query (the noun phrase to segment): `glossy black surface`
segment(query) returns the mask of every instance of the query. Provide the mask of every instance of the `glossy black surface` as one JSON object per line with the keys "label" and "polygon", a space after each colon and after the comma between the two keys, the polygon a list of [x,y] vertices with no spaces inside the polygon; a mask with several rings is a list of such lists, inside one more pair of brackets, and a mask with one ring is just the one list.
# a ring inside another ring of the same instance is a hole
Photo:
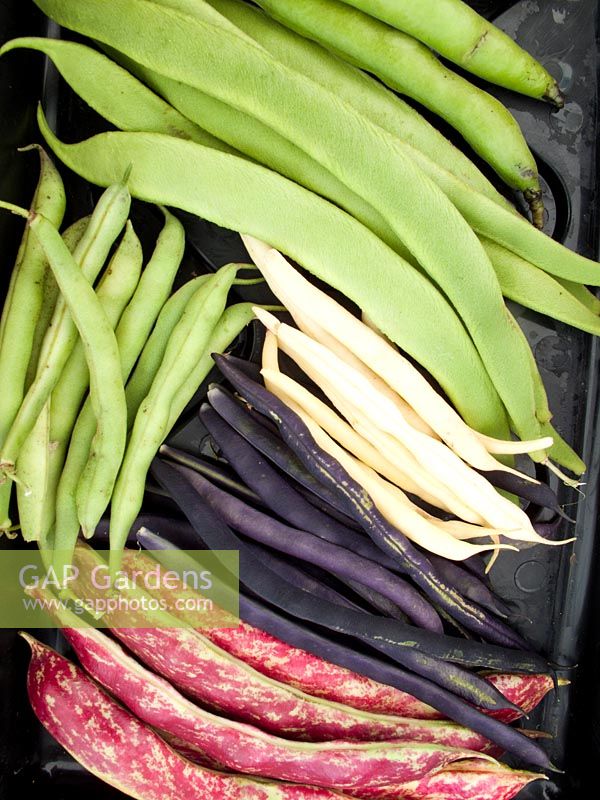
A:
{"label": "glossy black surface", "polygon": [[[556,696],[550,696],[526,724],[554,735],[548,746],[553,762],[566,772],[526,789],[521,798],[571,798],[597,796],[594,765],[600,754],[600,622],[598,610],[598,479],[600,470],[598,373],[599,347],[589,336],[515,306],[541,368],[558,429],[582,453],[589,466],[583,497],[561,488],[561,500],[575,517],[576,544],[563,548],[532,547],[517,554],[503,555],[491,576],[500,595],[514,603],[521,615],[520,630],[558,665],[560,675],[572,682]],[[515,112],[538,159],[546,190],[547,232],[585,255],[599,257],[598,165],[598,0],[524,0],[517,2],[472,2],[477,10],[489,16],[539,58],[559,80],[568,97],[564,110],[553,113],[548,106],[499,90],[494,92]],[[91,778],[39,729],[28,708],[24,690],[26,647],[10,632],[0,632],[0,798],[13,797],[16,790],[51,799],[79,797],[83,790],[89,799],[121,796]],[[0,196],[25,203],[37,175],[33,156],[15,156],[15,147],[36,138],[33,112],[42,87],[43,61],[38,54],[18,53],[0,61]],[[186,218],[189,243],[184,274],[216,267],[231,260],[242,260],[245,254],[237,236],[207,223]],[[64,138],[82,138],[99,128],[98,118],[68,92],[50,70],[45,82],[45,104]],[[43,30],[43,22],[30,2],[0,0],[0,39]],[[205,433],[192,414],[182,420],[172,442],[193,451],[205,448]],[[18,233],[13,221],[1,216],[0,223],[2,278],[7,276]],[[87,212],[94,196],[76,177],[66,175],[73,217]],[[144,206],[136,207],[136,226],[152,235],[156,230],[157,218]],[[251,335],[243,345],[247,354],[257,347]],[[572,536],[573,526],[565,525],[562,534]],[[255,289],[243,297],[259,299]]]}

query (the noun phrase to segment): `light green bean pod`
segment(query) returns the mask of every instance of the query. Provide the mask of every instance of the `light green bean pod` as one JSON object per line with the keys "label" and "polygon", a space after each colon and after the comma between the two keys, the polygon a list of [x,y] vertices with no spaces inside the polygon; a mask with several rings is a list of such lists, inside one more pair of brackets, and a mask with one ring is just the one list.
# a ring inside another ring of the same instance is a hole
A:
{"label": "light green bean pod", "polygon": [[448,59],[474,74],[496,84],[531,97],[548,100],[561,108],[564,102],[555,80],[538,61],[501,30],[478,14],[462,0],[356,0],[343,0],[348,4],[384,21],[415,37]]}
{"label": "light green bean pod", "polygon": [[[381,213],[427,273],[455,305],[521,438],[536,438],[540,431],[534,413],[533,392],[529,371],[518,340],[507,320],[500,288],[487,255],[464,218],[437,187],[388,137],[338,98],[279,63],[261,49],[225,29],[141,0],[114,0],[111,16],[101,12],[102,2],[92,0],[74,7],[73,0],[37,0],[38,4],[60,22],[110,44],[141,63],[209,92],[259,118],[329,167],[335,175]],[[170,47],[164,49],[163,30],[168,25],[171,34]],[[465,279],[464,264],[470,264],[469,276]],[[268,95],[258,89],[261,85],[269,87]]]}
{"label": "light green bean pod", "polygon": [[600,299],[585,286],[565,279],[556,278],[557,282],[577,300],[585,306],[595,315],[600,315]]}
{"label": "light green bean pod", "polygon": [[543,226],[543,206],[537,166],[516,120],[502,103],[443,65],[427,47],[417,40],[337,0],[257,0],[258,4],[271,15],[297,32],[310,38],[329,48],[353,64],[374,74],[391,88],[417,101],[453,126],[480,156],[489,163],[499,176],[511,187],[523,191],[531,207],[535,225]]}
{"label": "light green bean pod", "polygon": [[[119,324],[119,340],[123,346],[122,364],[130,368],[135,361],[149,333],[159,311],[168,297],[185,248],[185,236],[183,227],[179,221],[165,210],[165,224],[161,233],[153,256],[142,276],[140,288],[123,314],[123,318]],[[84,535],[91,537],[111,497],[98,497],[89,489],[87,482],[89,469],[94,457],[94,452],[92,447],[90,458],[78,483],[76,494],[78,515]],[[139,315],[143,315],[145,326],[140,326]]]}
{"label": "light green bean pod", "polygon": [[16,489],[20,531],[24,542],[39,541],[44,546],[47,541],[45,534],[51,529],[46,523],[46,508],[45,503],[47,494],[51,454],[50,435],[50,414],[51,402],[49,399],[44,406],[32,431],[25,441],[20,451],[17,464],[20,479]]}
{"label": "light green bean pod", "polygon": [[[42,343],[37,374],[26,395],[0,452],[0,465],[7,473],[12,471],[21,446],[29,434],[59,378],[78,337],[76,328],[65,299],[62,295],[58,300],[47,334]],[[106,190],[98,202],[87,228],[73,254],[81,275],[90,284],[95,280],[105,262],[112,245],[126,223],[131,200],[128,190],[123,183],[116,183]]]}
{"label": "light green bean pod", "polygon": [[[115,333],[119,349],[122,377],[125,382],[134,366],[170,291],[184,251],[185,240],[183,228],[177,219],[164,209],[165,224],[159,236],[153,253],[139,281],[134,295],[121,317]],[[76,499],[77,488],[87,463],[96,425],[93,409],[88,398],[81,411],[72,434],[67,456],[56,492],[56,545],[54,563],[57,574],[62,574],[62,567],[70,561],[79,530],[79,518]]]}
{"label": "light green bean pod", "polygon": [[[59,568],[70,560],[79,530],[79,522],[75,497],[78,483],[87,461],[96,423],[91,404],[87,400],[80,414],[73,432],[65,464],[58,484],[56,506],[56,534],[55,567],[58,574],[62,574]],[[201,283],[210,276],[200,276],[181,287],[165,305],[158,318],[157,323],[143,350],[133,375],[126,387],[126,399],[128,411],[129,427],[133,424],[138,407],[147,393],[158,369],[171,332],[180,317],[187,302]],[[175,306],[177,311],[170,325],[161,324]],[[135,363],[135,359],[129,365],[122,363],[124,381]],[[158,355],[157,363],[150,368],[150,353]],[[117,329],[117,342],[122,343]]]}
{"label": "light green bean pod", "polygon": [[111,504],[110,529],[110,554],[109,561],[110,573],[113,579],[120,568],[122,552],[128,533],[142,505],[147,473],[151,462],[168,433],[173,401],[206,351],[213,331],[225,309],[228,293],[239,266],[231,264],[223,267],[198,289],[188,303],[180,320],[172,332],[161,364],[147,396],[142,403],[136,416],[121,469],[115,486]]}
{"label": "light green bean pod", "polygon": [[[44,277],[43,300],[35,331],[31,356],[26,377],[26,386],[27,390],[35,379],[43,340],[46,334],[55,309],[59,294],[59,289],[51,269],[47,266]],[[73,254],[90,221],[89,215],[75,222],[66,229],[62,235],[64,242]]]}
{"label": "light green bean pod", "polygon": [[172,430],[188,404],[202,383],[215,365],[211,353],[223,353],[242,331],[254,318],[253,308],[255,304],[251,303],[240,303],[229,307],[223,313],[214,330],[204,353],[193,370],[175,396],[171,404],[168,429]]}
{"label": "light green bean pod", "polygon": [[0,56],[15,49],[24,48],[40,51],[50,58],[62,76],[79,96],[83,98],[91,107],[119,129],[134,131],[153,131],[176,136],[218,148],[223,148],[223,144],[192,123],[135,78],[104,55],[84,45],[61,39],[49,39],[34,37],[24,37],[9,41],[0,48]]}
{"label": "light green bean pod", "polygon": [[[0,321],[0,419],[0,452],[20,408],[26,389],[27,370],[34,346],[36,326],[44,301],[44,276],[46,272],[46,260],[42,249],[26,226],[18,251]],[[60,175],[43,149],[33,145],[38,151],[40,162],[40,176],[30,207],[48,216],[57,227],[61,224],[66,202],[64,189]],[[10,527],[9,509],[11,490],[11,482],[3,482],[0,486],[0,533]]]}
{"label": "light green bean pod", "polygon": [[[74,347],[51,397],[50,432],[51,451],[49,455],[44,503],[45,511],[41,533],[46,538],[55,520],[56,493],[71,434],[89,386],[89,374],[83,342],[79,340]],[[96,290],[96,294],[111,327],[115,328],[139,281],[143,259],[142,246],[129,220],[121,241],[109,263]]]}
{"label": "light green bean pod", "polygon": [[526,307],[595,335],[600,335],[600,317],[595,314],[552,277],[518,256],[493,242],[482,238],[482,242],[491,260],[499,280],[504,296]]}
{"label": "light green bean pod", "polygon": [[90,375],[90,397],[97,423],[88,467],[92,468],[86,488],[100,495],[108,489],[109,496],[124,452],[126,439],[126,404],[118,348],[114,332],[91,285],[65,244],[56,228],[43,216],[34,212],[30,213],[11,204],[0,202],[0,206],[25,217],[29,226],[41,245],[58,283],[61,294],[83,343]]}
{"label": "light green bean pod", "polygon": [[600,286],[600,264],[567,248],[531,225],[522,217],[499,205],[480,193],[473,190],[453,175],[426,157],[419,150],[401,142],[403,150],[442,190],[469,223],[475,232],[503,246],[543,270],[556,277],[577,283]]}
{"label": "light green bean pod", "polygon": [[[54,519],[54,503],[52,493],[49,489],[53,450],[50,446],[49,420],[50,416],[50,399],[45,405],[32,431],[23,444],[17,460],[17,470],[22,476],[23,483],[17,485],[17,496],[21,534],[26,541],[41,541],[43,552],[51,552],[49,537]],[[27,388],[35,378],[42,342],[53,314],[59,292],[58,286],[51,269],[47,266],[44,277],[44,294],[40,314],[37,322],[26,381]],[[89,222],[89,217],[85,217],[72,224],[62,235],[63,240],[72,253],[75,249]],[[12,487],[12,482],[6,482],[8,487]]]}
{"label": "light green bean pod", "polygon": [[[497,438],[506,438],[507,432],[504,409],[462,324],[441,293],[362,225],[329,203],[275,173],[235,157],[190,143],[156,134],[107,133],[74,146],[59,143],[40,116],[44,132],[59,157],[92,182],[104,185],[123,164],[136,163],[129,180],[133,194],[143,199],[181,208],[229,228],[246,232],[273,245],[353,300],[389,338],[402,343],[402,347],[437,380],[471,426]],[[404,301],[419,296],[419,303]],[[364,275],[368,263],[368,280]]]}
{"label": "light green bean pod", "polygon": [[386,243],[408,261],[412,258],[399,238],[376,210],[299,148],[258,120],[195,88],[167,78],[136,63],[122,54],[111,51],[112,56],[156,91],[184,115],[194,122],[205,127],[214,137],[218,137],[231,146],[231,152],[239,151],[246,156],[273,169],[334,202],[364,224]]}
{"label": "light green bean pod", "polygon": [[210,279],[211,275],[201,275],[187,282],[170,298],[163,308],[158,318],[155,326],[144,347],[134,371],[126,385],[126,397],[128,413],[128,430],[132,427],[140,405],[149,392],[163,359],[166,348],[173,330],[179,321],[187,304],[198,288]]}
{"label": "light green bean pod", "polygon": [[461,152],[418,112],[378,81],[335,55],[318,44],[297,34],[266,15],[263,11],[240,0],[209,0],[213,6],[284,64],[314,81],[335,94],[388,133],[418,148],[430,158],[481,192],[508,208],[513,208],[468,157]]}

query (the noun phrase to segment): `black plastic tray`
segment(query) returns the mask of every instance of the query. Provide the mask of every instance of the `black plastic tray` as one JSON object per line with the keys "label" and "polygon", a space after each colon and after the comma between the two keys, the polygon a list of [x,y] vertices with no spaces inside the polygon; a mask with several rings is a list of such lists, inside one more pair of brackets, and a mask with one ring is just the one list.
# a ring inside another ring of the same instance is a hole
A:
{"label": "black plastic tray", "polygon": [[[559,676],[571,680],[571,685],[548,697],[526,724],[552,734],[548,747],[552,761],[565,771],[525,790],[520,799],[592,797],[596,786],[594,767],[600,752],[600,630],[596,564],[598,556],[599,398],[599,345],[589,336],[515,306],[514,310],[534,349],[548,391],[558,430],[580,451],[589,465],[583,497],[561,487],[561,502],[566,503],[577,522],[562,529],[565,535],[577,534],[575,546],[562,548],[533,547],[501,558],[491,577],[500,594],[519,606],[522,632],[559,667]],[[471,4],[495,21],[548,66],[568,94],[565,109],[554,114],[544,105],[504,92],[496,92],[518,118],[539,161],[546,190],[547,232],[585,255],[596,257],[600,254],[598,192],[598,40],[600,13],[597,0],[525,0],[516,3],[482,0]],[[54,800],[76,797],[83,790],[90,799],[122,797],[87,774],[41,730],[28,708],[24,687],[26,648],[11,631],[0,631],[0,800],[20,790]],[[104,124],[63,86],[38,54],[20,52],[0,61],[0,197],[26,203],[36,177],[33,155],[15,155],[16,147],[38,139],[34,117],[35,105],[42,92],[50,120],[65,139],[82,139]],[[228,261],[245,258],[238,236],[211,224],[186,218],[189,244],[185,267],[186,274],[213,269]],[[0,41],[19,35],[45,35],[48,25],[32,3],[0,0]],[[0,280],[5,282],[19,235],[14,220],[0,216]],[[182,420],[171,441],[190,450],[202,450],[206,434],[192,413]],[[65,174],[72,218],[88,212],[94,194],[74,176]],[[152,211],[140,204],[135,209],[137,228],[152,233],[158,224]],[[252,333],[241,346],[249,355],[256,347]],[[255,290],[246,290],[246,299],[260,299]]]}

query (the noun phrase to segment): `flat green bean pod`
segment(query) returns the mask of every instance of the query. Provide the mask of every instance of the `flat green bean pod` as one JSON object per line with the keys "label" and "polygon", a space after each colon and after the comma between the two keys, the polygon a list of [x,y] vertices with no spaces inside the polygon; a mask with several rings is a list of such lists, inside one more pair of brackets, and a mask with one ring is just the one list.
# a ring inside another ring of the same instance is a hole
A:
{"label": "flat green bean pod", "polygon": [[223,144],[191,122],[125,70],[104,55],[85,45],[65,40],[33,37],[23,37],[6,42],[0,49],[0,56],[13,50],[23,48],[39,51],[49,57],[62,76],[77,94],[106,119],[121,130],[140,131],[154,131],[184,138],[217,148],[225,149]]}
{"label": "flat green bean pod", "polygon": [[299,148],[258,120],[195,88],[161,75],[138,64],[122,54],[111,50],[111,55],[129,70],[135,74],[188,118],[231,146],[230,151],[242,154],[273,169],[334,202],[364,224],[405,259],[410,261],[412,257],[398,237],[382,217],[380,213]]}
{"label": "flat green bean pod", "polygon": [[213,6],[284,64],[309,78],[337,95],[385,131],[419,149],[429,157],[464,181],[502,205],[513,208],[468,157],[447,139],[419,113],[381,83],[314,42],[285,27],[257,8],[239,0],[210,0]]}
{"label": "flat green bean pod", "polygon": [[225,309],[228,293],[239,266],[232,264],[223,267],[197,290],[188,303],[168,342],[162,362],[147,396],[142,403],[136,416],[121,469],[115,486],[111,504],[110,531],[110,572],[113,579],[120,567],[122,552],[128,533],[141,507],[148,469],[168,432],[173,402],[206,351],[213,331]]}
{"label": "flat green bean pod", "polygon": [[482,242],[491,260],[500,283],[504,296],[536,311],[595,335],[600,335],[600,318],[575,297],[554,278],[508,250],[497,244],[483,238]]}
{"label": "flat green bean pod", "polygon": [[486,92],[476,87],[441,63],[430,49],[417,40],[337,0],[257,0],[259,6],[280,21],[302,34],[331,49],[353,64],[374,74],[391,88],[417,101],[452,125],[481,157],[487,161],[501,178],[511,187],[523,191],[530,204],[535,224],[541,228],[543,223],[543,206],[537,166],[516,120],[503,104]]}
{"label": "flat green bean pod", "polygon": [[[44,278],[47,268],[44,251],[26,226],[18,251],[0,321],[0,437],[0,451],[20,408],[26,390],[28,366],[35,346],[35,336],[37,323],[44,304]],[[40,173],[31,208],[44,214],[58,227],[61,223],[65,208],[66,199],[61,177],[48,156],[40,146],[33,146],[38,152],[40,160]],[[11,483],[0,484],[0,532],[10,527],[9,511]]]}
{"label": "flat green bean pod", "polygon": [[[38,4],[57,21],[110,44],[145,65],[206,90],[256,116],[330,168],[334,174],[378,210],[457,309],[521,438],[530,439],[540,436],[534,412],[533,393],[528,366],[519,341],[507,320],[500,288],[486,254],[468,224],[432,181],[379,130],[339,98],[285,67],[260,48],[226,29],[142,0],[116,0],[111,6],[112,14],[101,13],[104,6],[97,0],[89,0],[83,5],[65,0],[37,0]],[[169,26],[170,48],[164,48],[164,29]],[[259,90],[260,86],[268,86],[268,96]],[[468,277],[464,273],[464,264],[470,264]]]}
{"label": "flat green bean pod", "polygon": [[[126,381],[137,360],[170,291],[184,251],[185,239],[183,227],[176,218],[163,208],[165,221],[152,255],[138,283],[133,297],[119,320],[115,334],[119,350],[122,378]],[[93,408],[88,397],[83,407],[73,430],[65,463],[56,491],[56,524],[54,566],[57,574],[63,574],[63,567],[70,561],[79,530],[79,517],[76,498],[78,485],[87,464],[96,424]],[[92,497],[92,505],[83,515],[91,520],[97,511],[96,500]],[[83,532],[90,535],[93,531],[89,522],[90,529]]]}
{"label": "flat green bean pod", "polygon": [[[505,412],[476,351],[458,317],[438,290],[362,225],[331,204],[265,168],[195,144],[155,134],[112,133],[100,135],[77,145],[65,145],[55,138],[40,115],[43,132],[58,156],[77,172],[96,184],[107,185],[125,164],[134,164],[128,185],[136,197],[181,208],[231,229],[240,230],[273,245],[359,304],[381,330],[401,346],[437,380],[471,426],[497,438],[508,438]],[[404,299],[419,297],[419,305]],[[367,263],[369,280],[363,279]],[[436,320],[435,330],[429,321]]]}

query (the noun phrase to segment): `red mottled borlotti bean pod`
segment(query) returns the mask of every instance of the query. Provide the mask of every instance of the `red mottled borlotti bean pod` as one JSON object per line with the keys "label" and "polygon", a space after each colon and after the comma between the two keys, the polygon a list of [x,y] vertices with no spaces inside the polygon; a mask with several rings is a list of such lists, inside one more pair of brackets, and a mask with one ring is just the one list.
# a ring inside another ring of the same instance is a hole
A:
{"label": "red mottled borlotti bean pod", "polygon": [[[314,696],[378,714],[387,714],[426,720],[443,719],[441,713],[407,693],[345,669],[286,643],[244,622],[235,628],[206,629],[202,632],[211,641],[265,675]],[[503,673],[485,676],[504,696],[527,714],[531,712],[553,688],[552,676]],[[513,722],[521,716],[511,709],[492,711],[482,709],[482,712],[506,722]]]}
{"label": "red mottled borlotti bean pod", "polygon": [[371,793],[372,800],[425,800],[488,800],[511,800],[527,785],[536,780],[544,780],[545,776],[525,771],[513,770],[501,764],[489,765],[476,761],[467,760],[431,774],[420,780],[397,787],[391,792],[384,791]]}
{"label": "red mottled borlotti bean pod", "polygon": [[[260,629],[241,621],[236,627],[222,628],[203,628],[201,634],[228,653],[269,678],[297,689],[309,695],[372,713],[427,720],[444,719],[442,714],[409,694],[338,666],[304,650],[293,647]],[[553,687],[552,676],[501,673],[488,675],[487,679],[508,699],[527,714],[535,708]],[[143,564],[149,569],[156,565],[150,557],[137,552],[133,555],[126,552],[124,558],[124,570],[139,568]],[[482,712],[509,723],[519,718],[518,711],[511,709]],[[170,601],[175,597],[176,591],[163,586],[150,593]],[[193,625],[193,613],[175,612]]]}
{"label": "red mottled borlotti bean pod", "polygon": [[48,731],[79,763],[96,776],[128,795],[139,800],[180,800],[185,797],[199,800],[337,800],[344,796],[329,790],[307,786],[258,781],[210,771],[187,760],[178,754],[155,733],[109,696],[79,668],[65,658],[24,633],[32,651],[27,680],[28,695],[35,714]]}
{"label": "red mottled borlotti bean pod", "polygon": [[[105,611],[104,619],[124,645],[146,665],[205,706],[288,739],[322,742],[338,739],[379,742],[393,739],[481,750],[490,744],[484,737],[454,723],[433,721],[419,721],[396,716],[376,715],[308,695],[292,687],[270,679],[209,641],[201,632],[188,627],[164,627],[169,615],[133,609],[131,603],[128,612],[118,609]],[[90,577],[93,569],[103,562],[92,549],[84,545],[77,545],[74,563],[79,570],[79,577],[70,587],[81,596],[94,599],[99,593]],[[131,600],[150,597],[139,588],[120,586],[120,596]],[[141,562],[135,559],[139,556],[125,550],[122,570],[140,569]]]}
{"label": "red mottled borlotti bean pod", "polygon": [[[208,758],[230,770],[282,780],[310,784],[340,790],[361,798],[366,790],[380,790],[418,779],[449,764],[473,755],[468,749],[413,742],[389,742],[362,744],[336,741],[314,744],[292,742],[262,732],[248,725],[231,721],[202,710],[172,687],[168,682],[153,674],[127,655],[119,645],[96,629],[65,629],[66,635],[86,671],[145,723],[162,733],[177,737],[184,747],[197,748],[202,758]],[[444,725],[436,722],[415,722],[416,727]],[[458,730],[456,740],[463,738]]]}

